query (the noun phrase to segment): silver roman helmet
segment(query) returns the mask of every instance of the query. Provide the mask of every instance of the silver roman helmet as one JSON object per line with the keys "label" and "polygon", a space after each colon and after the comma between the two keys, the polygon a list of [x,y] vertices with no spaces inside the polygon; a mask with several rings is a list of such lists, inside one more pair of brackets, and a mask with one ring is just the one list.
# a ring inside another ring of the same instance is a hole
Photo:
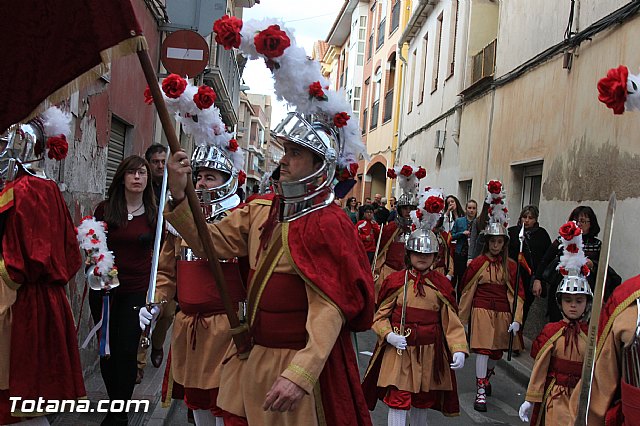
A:
{"label": "silver roman helmet", "polygon": [[279,168],[274,171],[272,177],[275,193],[281,197],[279,220],[285,222],[294,220],[311,212],[327,206],[333,202],[334,196],[331,185],[335,173],[337,158],[338,135],[332,127],[322,122],[309,123],[300,113],[290,112],[274,130],[276,137],[283,141],[294,143],[310,151],[321,159],[323,163],[319,169],[308,176],[296,181],[284,182],[279,180]]}
{"label": "silver roman helmet", "polygon": [[239,171],[235,169],[231,160],[225,155],[221,149],[213,145],[198,145],[195,149],[192,155],[191,161],[194,172],[193,176],[194,180],[194,185],[199,170],[203,168],[212,169],[223,173],[227,179],[222,185],[209,189],[196,189],[196,193],[199,199],[205,215],[208,220],[216,217],[225,211],[235,207],[240,204],[240,198],[236,193],[238,186],[238,177]]}
{"label": "silver roman helmet", "polygon": [[508,242],[509,236],[507,230],[501,223],[493,222],[487,224],[487,226],[485,230],[485,235],[488,236],[504,236]]}
{"label": "silver roman helmet", "polygon": [[405,250],[425,254],[433,253],[437,254],[439,251],[439,244],[436,236],[431,230],[420,228],[410,234],[405,244]]}
{"label": "silver roman helmet", "polygon": [[563,294],[570,294],[575,295],[582,294],[587,296],[587,306],[583,315],[583,317],[588,317],[592,300],[593,300],[593,294],[587,279],[582,275],[578,269],[571,268],[566,276],[562,280],[556,291],[556,301],[562,312],[561,298]]}
{"label": "silver roman helmet", "polygon": [[12,125],[5,133],[0,136],[0,178],[7,181],[14,180],[18,171],[18,163],[30,174],[36,175],[36,170],[42,170],[44,163],[45,139],[43,123],[38,117],[26,123],[27,124]]}

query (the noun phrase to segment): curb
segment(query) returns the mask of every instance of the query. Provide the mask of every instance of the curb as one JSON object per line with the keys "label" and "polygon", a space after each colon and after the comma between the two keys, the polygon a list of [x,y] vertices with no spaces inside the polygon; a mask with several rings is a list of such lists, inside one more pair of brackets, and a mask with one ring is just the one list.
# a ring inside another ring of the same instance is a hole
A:
{"label": "curb", "polygon": [[511,361],[507,361],[506,354],[498,361],[497,366],[516,382],[527,389],[532,371],[534,360],[530,357],[529,352],[533,341],[524,336],[525,349],[520,352],[520,356],[512,356]]}

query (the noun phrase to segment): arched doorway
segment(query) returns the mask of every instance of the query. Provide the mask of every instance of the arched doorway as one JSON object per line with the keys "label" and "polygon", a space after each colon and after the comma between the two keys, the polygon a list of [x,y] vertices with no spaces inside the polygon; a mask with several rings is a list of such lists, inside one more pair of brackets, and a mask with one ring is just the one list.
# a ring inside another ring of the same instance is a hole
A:
{"label": "arched doorway", "polygon": [[384,197],[386,193],[386,186],[387,182],[386,175],[387,170],[386,167],[382,161],[377,161],[369,166],[367,173],[366,178],[368,182],[365,182],[365,187],[364,198],[369,197],[373,198],[376,193],[382,194]]}

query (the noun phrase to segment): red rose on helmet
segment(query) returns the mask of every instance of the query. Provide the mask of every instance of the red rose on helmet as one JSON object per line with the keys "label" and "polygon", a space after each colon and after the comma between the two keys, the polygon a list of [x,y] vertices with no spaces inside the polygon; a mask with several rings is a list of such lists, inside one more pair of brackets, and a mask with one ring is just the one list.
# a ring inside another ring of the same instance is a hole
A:
{"label": "red rose on helmet", "polygon": [[397,175],[394,169],[393,168],[389,168],[387,172],[387,177],[391,179],[396,179],[397,177]]}
{"label": "red rose on helmet", "polygon": [[187,86],[186,80],[176,74],[170,74],[167,78],[163,80],[162,84],[162,88],[166,96],[170,98],[175,99],[179,98],[185,90]]}
{"label": "red rose on helmet", "polygon": [[284,53],[285,49],[289,47],[291,43],[289,38],[286,33],[280,29],[279,25],[271,25],[266,29],[258,33],[254,38],[255,47],[257,52],[269,58],[276,58],[280,56]]}
{"label": "red rose on helmet", "polygon": [[581,272],[583,276],[587,277],[590,273],[590,271],[589,267],[585,264],[581,267]]}
{"label": "red rose on helmet", "polygon": [[240,32],[242,28],[243,24],[242,20],[232,16],[225,15],[213,23],[213,31],[216,33],[215,42],[223,46],[225,50],[230,50],[232,47],[239,48],[241,43],[241,37]]}
{"label": "red rose on helmet", "polygon": [[415,176],[419,179],[426,177],[426,171],[423,167],[419,167],[417,171],[415,172]]}
{"label": "red rose on helmet", "polygon": [[232,152],[236,152],[238,148],[238,143],[236,139],[234,138],[232,139],[230,139],[228,145],[227,149]]}
{"label": "red rose on helmet", "polygon": [[150,105],[153,103],[153,99],[149,86],[147,86],[144,92],[144,103],[148,105]]}
{"label": "red rose on helmet", "polygon": [[581,230],[574,221],[570,221],[560,227],[559,232],[560,236],[568,241],[581,234]]}
{"label": "red rose on helmet", "polygon": [[335,126],[339,128],[341,128],[347,125],[347,121],[351,118],[350,117],[346,112],[341,112],[336,114],[335,115],[333,121]]}
{"label": "red rose on helmet", "polygon": [[47,138],[48,157],[55,160],[59,161],[67,157],[68,149],[68,143],[64,134]]}
{"label": "red rose on helmet", "polygon": [[609,108],[613,109],[614,114],[623,114],[624,110],[624,106],[627,96],[627,90],[628,68],[622,65],[617,68],[610,69],[607,74],[607,76],[599,80],[597,86],[599,94],[598,99],[602,102]]}
{"label": "red rose on helmet", "polygon": [[355,177],[357,173],[359,167],[358,163],[350,163],[349,166],[349,170],[352,177]]}
{"label": "red rose on helmet", "polygon": [[245,172],[241,170],[238,175],[238,183],[239,185],[243,185],[245,183],[246,179],[246,174]]}
{"label": "red rose on helmet", "polygon": [[207,109],[213,105],[217,97],[215,93],[211,87],[205,85],[201,85],[198,89],[197,93],[193,96],[193,100],[197,107],[201,110]]}
{"label": "red rose on helmet", "polygon": [[309,91],[308,89],[310,100],[311,98],[315,98],[318,100],[322,100],[326,101],[328,99],[327,98],[323,90],[321,83],[317,81],[309,85]]}
{"label": "red rose on helmet", "polygon": [[431,196],[429,197],[428,197],[425,203],[425,210],[430,213],[437,213],[441,212],[444,208],[444,200],[440,197],[435,196]]}
{"label": "red rose on helmet", "polygon": [[348,169],[349,168],[343,168],[342,167],[341,172],[338,177],[337,177],[339,181],[343,181],[348,179],[352,176],[351,175]]}
{"label": "red rose on helmet", "polygon": [[562,266],[558,268],[559,271],[561,275],[566,276],[568,275],[568,270]]}
{"label": "red rose on helmet", "polygon": [[502,188],[502,184],[501,182],[496,180],[493,180],[488,183],[487,188],[489,193],[494,194],[498,194],[501,192]]}
{"label": "red rose on helmet", "polygon": [[405,165],[401,168],[400,174],[404,176],[409,177],[413,174],[413,169],[411,166]]}
{"label": "red rose on helmet", "polygon": [[577,245],[575,244],[571,244],[567,246],[566,249],[569,253],[574,253],[572,254],[578,253],[579,249]]}
{"label": "red rose on helmet", "polygon": [[419,219],[417,220],[422,220],[423,215],[422,210],[418,209],[417,211],[416,209],[416,217]]}

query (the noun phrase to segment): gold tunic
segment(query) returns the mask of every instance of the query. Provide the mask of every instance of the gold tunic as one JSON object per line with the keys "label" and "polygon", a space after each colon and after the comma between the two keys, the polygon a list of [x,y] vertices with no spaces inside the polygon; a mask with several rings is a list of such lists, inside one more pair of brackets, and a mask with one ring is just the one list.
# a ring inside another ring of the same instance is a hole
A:
{"label": "gold tunic", "polygon": [[[377,385],[381,387],[394,386],[401,390],[417,393],[433,390],[452,390],[451,378],[449,374],[439,373],[442,382],[437,384],[434,357],[435,344],[416,346],[408,346],[401,356],[396,353],[396,348],[386,343]],[[407,307],[440,312],[441,324],[450,353],[461,352],[468,354],[468,349],[464,329],[454,309],[446,299],[437,291],[428,279],[425,287],[425,297],[416,296],[413,287],[413,280],[408,281]],[[374,317],[374,322],[372,328],[378,336],[379,343],[383,343],[385,338],[392,330],[390,318],[396,306],[403,306],[403,294],[402,287],[381,303]],[[448,358],[444,354],[445,362]],[[447,362],[444,367],[449,367]]]}
{"label": "gold tunic", "polygon": [[552,357],[570,361],[582,362],[586,351],[587,341],[587,336],[584,332],[580,331],[577,348],[566,347],[563,333],[567,328],[562,328],[555,335],[551,337],[539,351],[534,364],[526,394],[525,401],[540,403],[544,401],[544,407],[541,408],[537,424],[556,425],[572,425],[569,408],[570,398],[574,389],[553,383],[545,390],[545,386]]}
{"label": "gold tunic", "polygon": [[[504,286],[503,281],[504,272],[502,264],[498,263],[498,269],[489,270],[489,262],[485,262],[478,271],[464,287],[460,302],[460,321],[467,326],[471,318],[470,341],[470,349],[504,350],[508,349],[509,339],[508,329],[512,321],[511,312],[501,312],[483,308],[473,307],[473,301],[478,285],[497,285]],[[523,310],[523,302],[519,297],[515,318],[518,323],[522,324]],[[511,290],[507,287],[507,297],[510,307],[513,307],[514,296]],[[520,339],[513,338],[513,350],[522,350]]]}
{"label": "gold tunic", "polygon": [[[317,288],[307,285],[308,310],[306,328],[308,338],[306,346],[298,351],[291,349],[271,348],[255,345],[246,361],[235,357],[235,345],[227,353],[228,362],[223,366],[218,401],[218,407],[239,416],[246,417],[250,425],[316,425],[322,416],[320,391],[317,380],[342,328],[344,321],[341,311]],[[270,201],[258,199],[232,212],[219,223],[208,225],[218,257],[225,258],[248,256],[251,270],[256,270],[258,262],[257,256],[260,243],[261,227],[267,219],[270,209]],[[262,407],[267,393],[279,376],[290,380],[302,388],[306,393],[294,411],[284,413],[264,411]],[[165,212],[165,217],[175,228],[199,257],[205,257],[187,202],[183,201],[172,211]],[[279,254],[273,272],[292,274],[297,274],[286,241],[288,227],[284,223],[282,232],[283,248]],[[278,235],[277,228],[273,235]]]}

